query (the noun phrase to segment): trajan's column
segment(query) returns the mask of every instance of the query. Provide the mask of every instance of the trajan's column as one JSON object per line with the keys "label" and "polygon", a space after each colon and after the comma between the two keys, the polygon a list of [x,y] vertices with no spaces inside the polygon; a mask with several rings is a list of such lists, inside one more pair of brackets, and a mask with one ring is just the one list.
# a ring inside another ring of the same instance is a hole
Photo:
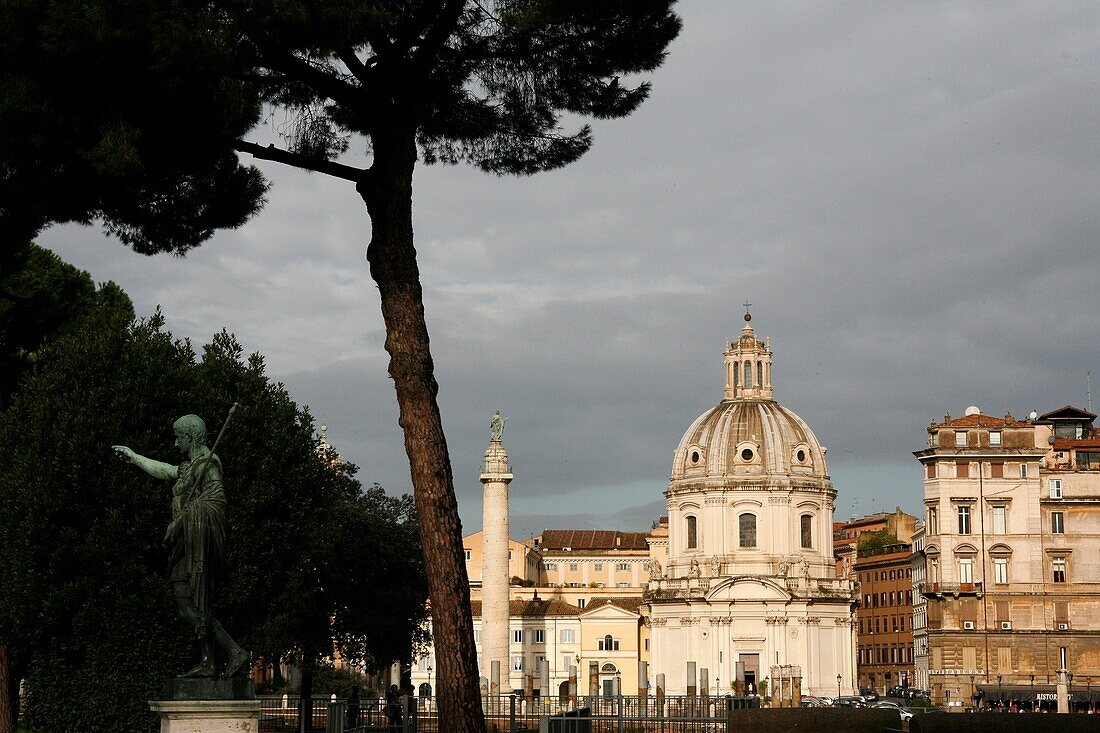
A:
{"label": "trajan's column", "polygon": [[492,673],[493,661],[499,662],[501,690],[490,690],[490,694],[496,694],[513,689],[509,682],[510,667],[509,650],[509,546],[508,489],[513,476],[502,441],[505,418],[497,411],[491,422],[491,441],[486,451],[480,479],[483,485],[483,514],[482,625],[483,673],[493,684]]}

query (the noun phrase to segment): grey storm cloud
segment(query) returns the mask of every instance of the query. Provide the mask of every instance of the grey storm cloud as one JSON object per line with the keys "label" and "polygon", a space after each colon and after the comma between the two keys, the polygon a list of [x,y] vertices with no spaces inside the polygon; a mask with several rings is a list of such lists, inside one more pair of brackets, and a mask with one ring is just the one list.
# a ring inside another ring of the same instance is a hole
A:
{"label": "grey storm cloud", "polygon": [[[1085,403],[1085,374],[1099,359],[1093,328],[1100,217],[1100,6],[1090,2],[965,4],[736,3],[691,1],[680,6],[686,27],[653,80],[652,96],[630,119],[595,122],[596,147],[573,167],[525,179],[499,179],[465,168],[419,168],[415,182],[415,226],[442,408],[465,528],[480,527],[479,464],[495,408],[511,418],[504,438],[517,472],[511,491],[514,537],[555,526],[644,528],[661,513],[673,449],[690,420],[721,399],[723,339],[739,334],[743,301],[750,300],[758,335],[773,340],[776,398],[805,418],[826,446],[838,491],[837,515],[920,504],[921,478],[910,452],[923,446],[927,422],[975,403],[994,414]],[[274,186],[266,210],[239,231],[223,233],[185,258],[141,258],[92,230],[61,226],[41,241],[100,280],[118,281],[145,314],[160,304],[175,334],[204,341],[224,326],[267,357],[270,372],[329,425],[332,442],[372,480],[395,492],[410,490],[407,467],[387,365],[376,293],[363,257],[371,226],[352,188],[344,183],[264,164]]]}

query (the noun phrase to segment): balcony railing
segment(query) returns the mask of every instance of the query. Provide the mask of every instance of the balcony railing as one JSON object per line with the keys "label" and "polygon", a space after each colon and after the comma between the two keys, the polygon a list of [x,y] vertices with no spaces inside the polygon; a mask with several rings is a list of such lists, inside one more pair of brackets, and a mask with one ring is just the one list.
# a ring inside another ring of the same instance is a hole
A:
{"label": "balcony railing", "polygon": [[917,593],[925,597],[938,597],[946,595],[960,596],[961,595],[975,595],[980,596],[985,593],[982,582],[972,583],[924,582],[916,584]]}

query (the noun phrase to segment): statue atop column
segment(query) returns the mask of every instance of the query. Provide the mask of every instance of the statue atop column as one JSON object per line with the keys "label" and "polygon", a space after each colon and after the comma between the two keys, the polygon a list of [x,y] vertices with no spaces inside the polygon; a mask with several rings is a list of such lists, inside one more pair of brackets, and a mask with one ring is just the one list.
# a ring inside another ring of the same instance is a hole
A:
{"label": "statue atop column", "polygon": [[501,442],[505,424],[508,418],[503,418],[499,410],[497,410],[491,421],[490,427],[491,437],[491,442]]}
{"label": "statue atop column", "polygon": [[[231,678],[239,672],[247,672],[248,653],[233,640],[213,615],[213,598],[220,579],[226,548],[226,501],[221,460],[206,444],[206,425],[200,417],[188,413],[173,423],[177,446],[186,458],[178,465],[156,461],[138,454],[126,446],[117,445],[112,448],[122,459],[136,466],[154,478],[174,481],[172,492],[172,518],[165,533],[164,542],[169,554],[170,580],[179,616],[190,625],[201,646],[201,656],[197,665],[182,676],[193,678]],[[224,652],[227,662],[219,675],[214,655],[219,648]],[[213,447],[216,447],[225,429],[224,425]]]}

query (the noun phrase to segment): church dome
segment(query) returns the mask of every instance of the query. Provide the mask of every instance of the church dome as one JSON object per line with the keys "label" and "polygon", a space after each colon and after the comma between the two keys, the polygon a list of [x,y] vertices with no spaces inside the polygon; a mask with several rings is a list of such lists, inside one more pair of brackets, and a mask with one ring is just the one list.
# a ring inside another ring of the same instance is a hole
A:
{"label": "church dome", "polygon": [[824,450],[807,424],[795,413],[772,400],[750,399],[727,399],[699,416],[684,433],[677,448],[671,476],[672,480],[719,477],[766,475],[823,478],[828,476]]}
{"label": "church dome", "polygon": [[746,314],[746,322],[740,338],[729,343],[725,351],[726,375],[725,399],[695,419],[681,438],[675,454],[671,477],[673,483],[739,478],[772,482],[789,477],[792,483],[801,483],[800,477],[813,484],[829,479],[824,449],[804,420],[774,400],[771,379],[772,353],[768,343],[756,339],[749,318]]}

